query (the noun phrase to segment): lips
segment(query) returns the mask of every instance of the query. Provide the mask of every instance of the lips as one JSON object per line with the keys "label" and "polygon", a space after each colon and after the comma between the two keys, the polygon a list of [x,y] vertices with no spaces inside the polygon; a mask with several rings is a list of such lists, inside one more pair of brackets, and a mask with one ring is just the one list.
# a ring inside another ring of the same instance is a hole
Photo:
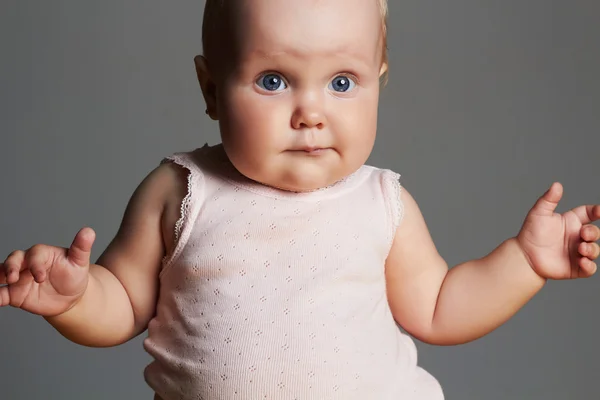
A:
{"label": "lips", "polygon": [[325,147],[311,146],[304,146],[299,148],[298,147],[297,151],[314,152],[314,151],[323,150],[324,148]]}
{"label": "lips", "polygon": [[296,147],[291,149],[290,151],[301,153],[310,154],[319,154],[331,148],[326,147],[312,146],[311,146],[303,146],[299,147]]}

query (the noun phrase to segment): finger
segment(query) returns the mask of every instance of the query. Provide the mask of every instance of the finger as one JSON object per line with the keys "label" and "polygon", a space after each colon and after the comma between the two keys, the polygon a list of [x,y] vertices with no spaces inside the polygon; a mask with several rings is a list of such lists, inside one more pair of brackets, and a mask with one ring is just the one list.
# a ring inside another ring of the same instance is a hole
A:
{"label": "finger", "polygon": [[586,257],[592,261],[596,259],[600,256],[600,246],[596,243],[590,243],[582,242],[579,246],[579,253],[584,257]]}
{"label": "finger", "polygon": [[587,242],[595,242],[599,240],[600,240],[600,228],[594,225],[590,224],[586,225],[584,225],[581,230],[581,234],[580,235],[582,239],[583,240]]}
{"label": "finger", "polygon": [[588,277],[593,276],[597,269],[597,267],[596,263],[589,259],[585,257],[582,257],[579,262],[580,271],[579,272],[579,277]]}
{"label": "finger", "polygon": [[18,282],[20,273],[25,267],[24,264],[24,260],[25,252],[19,250],[11,253],[7,258],[4,263],[4,271],[6,278],[6,284],[12,284]]}
{"label": "finger", "polygon": [[558,182],[554,182],[551,186],[537,201],[532,209],[533,214],[537,215],[552,216],[558,205],[562,197],[563,193],[563,189],[562,185]]}
{"label": "finger", "polygon": [[2,307],[6,306],[10,304],[10,294],[8,286],[2,286],[4,287],[0,287],[0,307]]}
{"label": "finger", "polygon": [[24,262],[25,268],[27,268],[37,283],[42,283],[46,279],[47,271],[51,264],[52,264],[53,252],[48,246],[42,245],[36,245],[27,251]]}
{"label": "finger", "polygon": [[90,228],[84,228],[79,231],[75,237],[71,246],[68,251],[68,257],[71,262],[78,266],[85,267],[89,265],[90,255],[91,251],[95,238],[95,232]]}
{"label": "finger", "polygon": [[578,207],[577,207],[572,210],[579,218],[582,224],[589,224],[595,221],[600,220],[600,205],[583,205]]}

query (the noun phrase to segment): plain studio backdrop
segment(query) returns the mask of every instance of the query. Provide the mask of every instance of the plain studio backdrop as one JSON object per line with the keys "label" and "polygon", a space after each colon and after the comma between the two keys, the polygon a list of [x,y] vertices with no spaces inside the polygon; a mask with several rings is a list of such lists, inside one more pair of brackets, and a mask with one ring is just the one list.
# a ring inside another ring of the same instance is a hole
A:
{"label": "plain studio backdrop", "polygon": [[[596,0],[460,0],[454,1],[392,0],[389,32],[390,82],[382,92],[378,141],[368,164],[401,172],[402,182],[418,201],[439,250],[451,266],[487,254],[503,240],[517,233],[528,210],[554,180],[562,182],[566,190],[559,212],[584,203],[600,203],[599,159],[600,137],[600,3]],[[205,116],[203,99],[195,79],[192,57],[201,52],[202,1],[61,1],[3,0],[0,6],[0,205],[0,258],[38,242],[67,247],[80,227],[91,226],[98,234],[92,257],[94,262],[117,231],[128,198],[142,178],[168,154],[218,142],[217,125]],[[595,277],[587,280],[551,282],[507,324],[478,341],[455,347],[431,346],[418,342],[420,363],[440,380],[448,400],[551,399],[600,399],[598,382],[600,281]],[[0,309],[0,396],[1,400],[108,399],[151,400],[152,394],[141,375],[150,358],[142,349],[143,335],[117,348],[89,349],[67,341],[41,318],[12,308]]]}

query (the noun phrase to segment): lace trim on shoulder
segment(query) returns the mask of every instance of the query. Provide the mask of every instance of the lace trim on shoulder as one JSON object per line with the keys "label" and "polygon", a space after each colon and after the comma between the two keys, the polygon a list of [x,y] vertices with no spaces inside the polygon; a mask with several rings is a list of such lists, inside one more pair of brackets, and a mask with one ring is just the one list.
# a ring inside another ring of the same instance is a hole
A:
{"label": "lace trim on shoulder", "polygon": [[388,170],[383,173],[383,181],[386,198],[386,202],[388,206],[388,216],[391,222],[389,241],[389,245],[391,246],[397,229],[404,217],[404,206],[400,198],[402,187],[400,183],[400,174]]}
{"label": "lace trim on shoulder", "polygon": [[185,219],[189,214],[190,207],[192,196],[194,191],[192,182],[193,178],[193,170],[185,165],[189,172],[187,175],[187,186],[186,195],[182,201],[180,208],[180,216],[176,223],[175,228],[175,239],[176,243],[179,240],[183,224]]}
{"label": "lace trim on shoulder", "polygon": [[171,262],[176,257],[180,247],[180,242],[182,239],[182,232],[191,212],[193,199],[195,194],[194,183],[196,179],[197,172],[194,167],[189,154],[183,153],[176,153],[163,159],[161,163],[171,162],[187,170],[186,189],[186,194],[182,200],[180,206],[179,218],[176,221],[174,229],[174,235],[173,252],[164,256],[163,262],[167,264]]}

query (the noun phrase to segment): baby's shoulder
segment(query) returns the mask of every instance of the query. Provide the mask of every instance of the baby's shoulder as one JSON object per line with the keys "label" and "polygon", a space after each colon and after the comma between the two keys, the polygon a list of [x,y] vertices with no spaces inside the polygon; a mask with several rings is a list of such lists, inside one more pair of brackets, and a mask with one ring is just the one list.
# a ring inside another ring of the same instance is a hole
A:
{"label": "baby's shoulder", "polygon": [[365,171],[372,175],[387,176],[393,177],[394,178],[398,178],[401,174],[397,171],[388,167],[378,166],[371,164],[363,164],[360,169]]}
{"label": "baby's shoulder", "polygon": [[180,202],[187,193],[187,182],[190,171],[182,165],[175,162],[171,162],[167,161],[160,164],[153,173],[160,175],[160,178],[166,191],[165,204],[169,203],[173,201]]}
{"label": "baby's shoulder", "polygon": [[152,173],[157,175],[157,178],[161,180],[162,184],[164,200],[163,214],[161,220],[161,227],[166,249],[170,253],[173,249],[175,241],[175,235],[176,225],[181,215],[182,204],[188,192],[188,179],[190,172],[188,168],[170,158],[164,160]]}
{"label": "baby's shoulder", "polygon": [[401,188],[401,174],[398,172],[392,169],[365,164],[360,169],[364,171],[364,175],[368,176],[370,181],[383,189],[385,195],[396,197],[399,195]]}

